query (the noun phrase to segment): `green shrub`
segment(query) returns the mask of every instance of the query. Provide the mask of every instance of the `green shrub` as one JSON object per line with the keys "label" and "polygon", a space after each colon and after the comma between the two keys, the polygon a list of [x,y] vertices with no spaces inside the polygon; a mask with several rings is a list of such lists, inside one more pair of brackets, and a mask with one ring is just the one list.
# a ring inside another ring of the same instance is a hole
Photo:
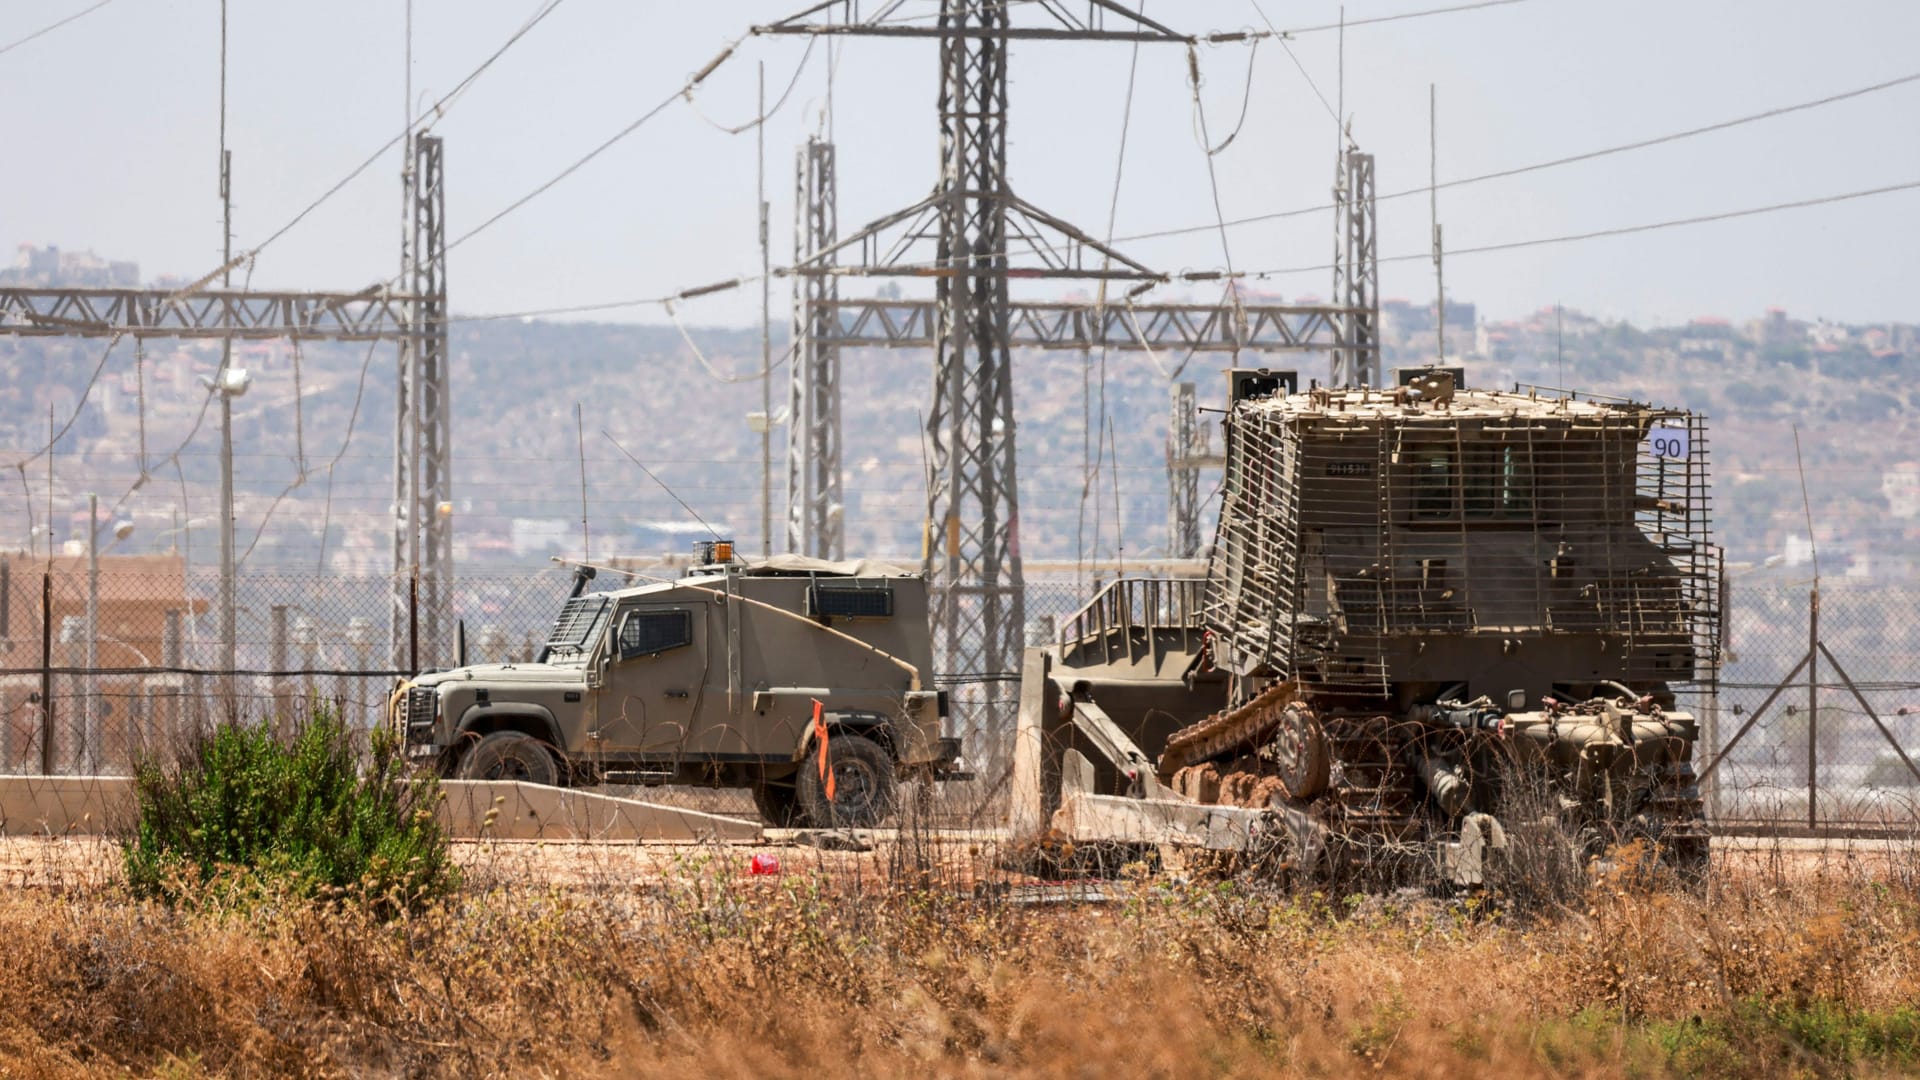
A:
{"label": "green shrub", "polygon": [[224,725],[179,763],[141,762],[136,771],[137,827],[122,845],[127,878],[134,893],[173,902],[232,892],[234,886],[297,896],[359,897],[387,915],[416,908],[456,887],[459,875],[450,858],[447,836],[432,811],[439,792],[432,777],[413,777],[391,732],[375,728],[368,754],[358,753],[353,734],[337,715],[318,709],[287,746],[277,739],[270,723]]}

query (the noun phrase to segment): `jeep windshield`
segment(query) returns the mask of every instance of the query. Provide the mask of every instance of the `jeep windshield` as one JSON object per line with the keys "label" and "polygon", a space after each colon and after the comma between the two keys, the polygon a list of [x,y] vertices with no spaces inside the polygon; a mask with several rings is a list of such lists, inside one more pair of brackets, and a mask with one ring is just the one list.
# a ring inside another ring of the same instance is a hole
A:
{"label": "jeep windshield", "polygon": [[557,617],[546,644],[550,661],[579,660],[593,645],[601,631],[611,607],[610,598],[604,594],[591,594],[573,598],[566,601]]}

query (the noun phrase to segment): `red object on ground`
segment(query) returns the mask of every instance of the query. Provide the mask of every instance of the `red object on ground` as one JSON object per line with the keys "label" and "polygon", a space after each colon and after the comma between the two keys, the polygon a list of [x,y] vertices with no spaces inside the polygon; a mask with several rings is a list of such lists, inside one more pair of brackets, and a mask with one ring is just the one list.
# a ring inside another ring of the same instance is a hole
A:
{"label": "red object on ground", "polygon": [[751,856],[749,864],[749,874],[754,875],[778,875],[780,871],[780,863],[775,855],[760,853]]}

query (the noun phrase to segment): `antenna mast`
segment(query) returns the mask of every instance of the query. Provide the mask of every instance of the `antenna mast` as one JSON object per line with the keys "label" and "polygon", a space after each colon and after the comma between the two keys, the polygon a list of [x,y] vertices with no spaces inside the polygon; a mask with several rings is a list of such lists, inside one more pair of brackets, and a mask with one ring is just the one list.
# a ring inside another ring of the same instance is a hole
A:
{"label": "antenna mast", "polygon": [[1430,84],[1430,209],[1432,233],[1432,255],[1436,276],[1436,301],[1435,312],[1437,353],[1435,364],[1445,363],[1445,300],[1442,229],[1437,216],[1437,92],[1434,84]]}

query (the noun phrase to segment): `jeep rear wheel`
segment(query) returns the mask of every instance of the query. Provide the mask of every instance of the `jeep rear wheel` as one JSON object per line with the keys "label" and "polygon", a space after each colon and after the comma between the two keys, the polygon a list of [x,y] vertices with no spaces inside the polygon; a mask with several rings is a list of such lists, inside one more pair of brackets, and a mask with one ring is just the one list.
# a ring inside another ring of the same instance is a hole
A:
{"label": "jeep rear wheel", "polygon": [[559,782],[560,764],[541,742],[526,734],[516,731],[498,731],[483,737],[462,759],[458,772],[459,778],[465,780],[511,780],[553,786]]}
{"label": "jeep rear wheel", "polygon": [[[795,785],[798,804],[810,825],[821,828],[844,827],[862,828],[876,825],[893,812],[896,793],[894,766],[889,754],[875,742],[860,735],[834,734],[824,742],[816,742],[801,766]],[[821,762],[823,750],[834,784],[833,798],[829,799]]]}

